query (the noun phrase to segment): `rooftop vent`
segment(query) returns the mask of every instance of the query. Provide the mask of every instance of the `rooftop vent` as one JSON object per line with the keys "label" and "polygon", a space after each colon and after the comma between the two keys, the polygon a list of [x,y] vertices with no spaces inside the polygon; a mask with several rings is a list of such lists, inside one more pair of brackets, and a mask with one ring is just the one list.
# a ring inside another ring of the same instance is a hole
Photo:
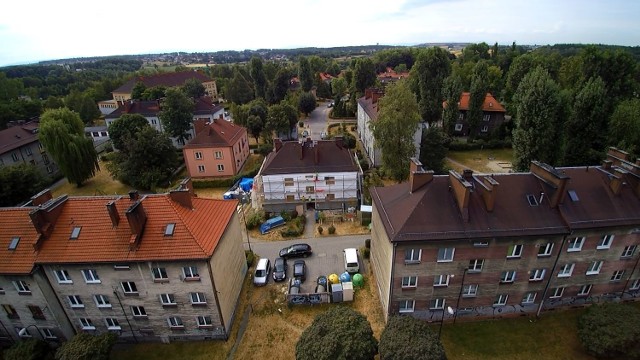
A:
{"label": "rooftop vent", "polygon": [[13,237],[11,240],[11,241],[8,248],[10,250],[14,250],[16,249],[18,244],[20,240],[20,237]]}

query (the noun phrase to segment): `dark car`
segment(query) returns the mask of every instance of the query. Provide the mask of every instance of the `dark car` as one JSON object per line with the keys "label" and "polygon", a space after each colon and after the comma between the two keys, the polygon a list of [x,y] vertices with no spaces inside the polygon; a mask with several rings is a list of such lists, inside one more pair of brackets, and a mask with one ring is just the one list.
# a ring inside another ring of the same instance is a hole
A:
{"label": "dark car", "polygon": [[306,264],[304,260],[297,260],[294,262],[293,269],[293,278],[298,279],[303,283],[306,279]]}
{"label": "dark car", "polygon": [[295,244],[284,248],[279,251],[279,256],[286,259],[290,258],[301,257],[307,257],[312,254],[312,250],[309,244]]}
{"label": "dark car", "polygon": [[279,257],[275,259],[274,263],[272,276],[273,276],[274,281],[282,281],[286,279],[287,266],[286,259],[282,258],[283,257]]}

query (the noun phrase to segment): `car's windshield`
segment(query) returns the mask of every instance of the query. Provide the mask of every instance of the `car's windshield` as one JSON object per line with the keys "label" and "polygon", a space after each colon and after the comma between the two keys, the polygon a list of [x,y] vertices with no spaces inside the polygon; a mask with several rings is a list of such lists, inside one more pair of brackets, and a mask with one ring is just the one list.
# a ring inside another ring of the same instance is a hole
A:
{"label": "car's windshield", "polygon": [[282,272],[284,269],[283,263],[276,263],[275,267],[275,271],[280,272]]}
{"label": "car's windshield", "polygon": [[265,271],[263,270],[257,270],[256,273],[256,277],[264,277],[265,275]]}

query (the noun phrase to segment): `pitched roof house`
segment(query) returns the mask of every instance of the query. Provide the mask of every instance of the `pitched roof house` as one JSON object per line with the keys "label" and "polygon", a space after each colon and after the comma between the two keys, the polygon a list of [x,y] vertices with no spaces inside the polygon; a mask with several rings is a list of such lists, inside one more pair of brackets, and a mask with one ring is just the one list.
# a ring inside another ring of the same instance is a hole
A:
{"label": "pitched roof house", "polygon": [[254,180],[254,195],[252,199],[254,206],[270,212],[277,212],[296,209],[301,214],[305,206],[317,209],[345,209],[357,204],[360,185],[361,172],[353,154],[344,146],[342,137],[334,140],[306,141],[293,141],[283,142],[278,139],[274,139],[274,150],[267,155],[261,168]]}
{"label": "pitched roof house", "polygon": [[180,72],[173,72],[163,73],[147,76],[137,76],[130,79],[121,86],[112,92],[113,100],[120,102],[132,99],[131,93],[136,84],[140,82],[144,84],[146,88],[150,88],[159,86],[170,87],[174,87],[183,86],[189,79],[195,79],[202,83],[205,89],[205,94],[213,99],[213,101],[218,101],[218,94],[215,80],[210,78],[201,72],[197,71],[184,71]]}
{"label": "pitched roof house", "polygon": [[42,174],[49,177],[54,177],[59,174],[59,170],[56,164],[46,151],[38,139],[38,134],[39,120],[33,120],[26,122],[21,122],[0,131],[0,166],[9,166],[21,164],[30,164],[38,167]]}
{"label": "pitched roof house", "polygon": [[[617,298],[632,299],[640,289],[640,270],[635,265],[640,254],[636,251],[640,241],[640,166],[620,157],[597,167],[556,168],[533,161],[529,173],[482,175],[467,171],[461,174],[452,171],[447,175],[436,175],[423,169],[417,159],[412,162],[409,182],[393,186],[371,189],[373,201],[371,257],[372,268],[376,276],[385,316],[404,313],[423,319],[449,319],[459,317],[484,317],[536,313],[557,307],[588,304],[608,294],[616,294]],[[621,152],[612,149],[609,154],[610,159]]]}
{"label": "pitched roof house", "polygon": [[203,119],[195,120],[194,125],[196,136],[182,149],[187,169],[192,178],[221,177],[230,177],[238,174],[242,168],[250,154],[247,129],[225,120],[221,117],[210,121]]}
{"label": "pitched roof house", "polygon": [[[481,123],[475,131],[475,136],[487,136],[500,127],[505,120],[506,110],[490,93],[487,93],[483,102],[482,108],[483,114],[483,118]],[[473,130],[468,122],[467,113],[469,109],[470,96],[470,92],[462,92],[459,103],[458,102],[459,116],[457,121],[454,125],[453,134],[460,136],[468,136]],[[443,109],[448,104],[443,103]]]}

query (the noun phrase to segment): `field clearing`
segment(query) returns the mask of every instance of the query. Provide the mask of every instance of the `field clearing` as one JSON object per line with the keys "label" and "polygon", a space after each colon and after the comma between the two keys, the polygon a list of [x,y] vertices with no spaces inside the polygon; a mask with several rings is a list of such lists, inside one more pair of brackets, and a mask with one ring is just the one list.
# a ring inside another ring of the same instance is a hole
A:
{"label": "field clearing", "polygon": [[448,151],[446,163],[449,168],[461,172],[466,168],[471,169],[477,172],[488,174],[493,173],[509,173],[512,169],[513,153],[513,149],[489,149],[485,150],[459,151]]}

